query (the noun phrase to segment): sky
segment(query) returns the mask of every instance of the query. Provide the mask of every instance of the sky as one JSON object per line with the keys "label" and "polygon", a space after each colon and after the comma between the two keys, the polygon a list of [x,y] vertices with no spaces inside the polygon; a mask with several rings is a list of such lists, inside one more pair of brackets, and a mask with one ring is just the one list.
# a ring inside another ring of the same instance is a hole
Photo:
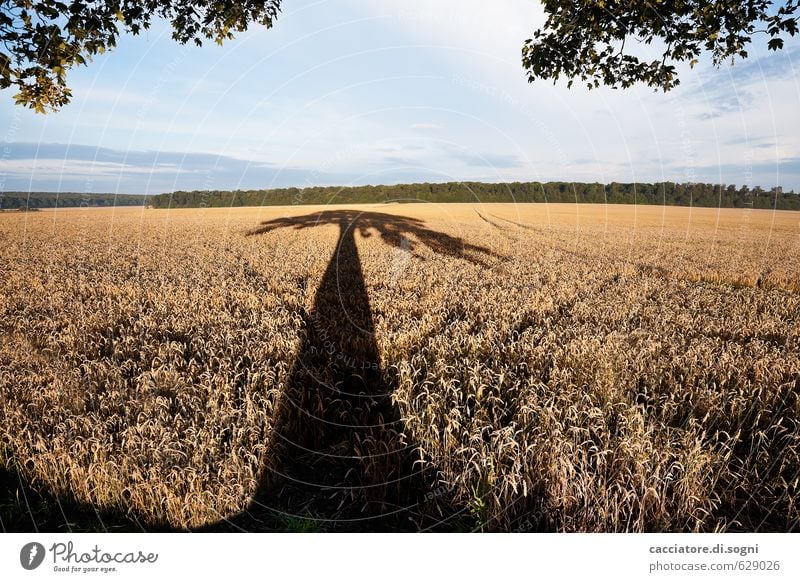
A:
{"label": "sky", "polygon": [[34,191],[144,193],[194,190],[463,181],[707,182],[800,190],[800,38],[789,41],[783,51],[768,53],[764,36],[750,48],[751,58],[717,68],[704,61],[693,69],[681,68],[681,86],[667,94],[642,85],[627,90],[593,89],[540,80],[530,85],[521,64],[521,46],[545,20],[539,3],[528,0],[481,1],[475,0],[284,0],[281,14],[272,29],[255,27],[223,45],[183,46],[171,40],[169,26],[160,22],[142,35],[122,37],[117,48],[68,73],[73,101],[56,114],[40,115],[14,105],[11,89],[0,92],[0,191]]}

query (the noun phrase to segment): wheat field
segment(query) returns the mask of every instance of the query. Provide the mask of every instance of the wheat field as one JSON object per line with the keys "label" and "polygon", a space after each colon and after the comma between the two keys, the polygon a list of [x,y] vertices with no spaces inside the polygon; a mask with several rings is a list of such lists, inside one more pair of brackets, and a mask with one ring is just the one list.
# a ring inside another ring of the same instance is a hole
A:
{"label": "wheat field", "polygon": [[33,529],[41,511],[56,514],[45,529],[81,528],[70,512],[122,517],[135,529],[547,531],[793,531],[800,518],[800,212],[595,205],[387,204],[383,205],[172,210],[126,208],[0,214],[0,463],[4,468],[3,529]]}

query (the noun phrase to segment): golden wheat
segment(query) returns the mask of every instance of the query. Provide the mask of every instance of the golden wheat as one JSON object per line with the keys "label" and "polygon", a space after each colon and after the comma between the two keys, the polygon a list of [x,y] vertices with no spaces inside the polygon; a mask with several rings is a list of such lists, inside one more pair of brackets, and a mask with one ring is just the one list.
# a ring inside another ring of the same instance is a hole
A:
{"label": "golden wheat", "polygon": [[[405,205],[349,208],[405,218],[468,246],[449,248],[432,234],[427,244],[411,231],[400,235],[372,223],[354,234],[384,382],[401,419],[400,429],[365,431],[354,444],[371,479],[389,481],[400,441],[422,472],[417,508],[452,526],[489,530],[642,531],[792,530],[800,518],[798,483],[800,471],[800,215],[789,212],[563,205]],[[146,524],[197,528],[243,511],[267,469],[279,461],[285,395],[320,284],[336,249],[338,229],[332,224],[254,232],[263,221],[342,209],[295,207],[167,211],[134,209],[62,211],[0,216],[0,459],[40,490],[101,508],[128,511]],[[307,405],[324,415],[332,400],[312,395]]]}

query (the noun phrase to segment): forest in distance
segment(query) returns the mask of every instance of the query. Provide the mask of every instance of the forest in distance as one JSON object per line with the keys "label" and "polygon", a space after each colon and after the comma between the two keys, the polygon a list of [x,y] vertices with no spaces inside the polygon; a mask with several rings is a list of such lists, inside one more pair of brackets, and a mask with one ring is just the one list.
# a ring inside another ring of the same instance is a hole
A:
{"label": "forest in distance", "polygon": [[293,187],[250,190],[211,190],[179,191],[155,195],[58,193],[48,192],[0,192],[0,209],[114,206],[129,206],[148,205],[154,208],[182,208],[340,204],[356,204],[398,202],[556,203],[627,204],[706,207],[713,208],[749,208],[787,210],[800,210],[800,194],[777,187],[766,190],[758,186],[754,187],[700,183],[626,183],[528,182],[494,183],[473,182],[447,182],[386,185]]}
{"label": "forest in distance", "polygon": [[140,206],[147,203],[148,195],[138,195],[103,193],[43,192],[11,192],[0,192],[0,210],[6,211],[11,210],[24,210],[28,209],[98,207],[131,206]]}

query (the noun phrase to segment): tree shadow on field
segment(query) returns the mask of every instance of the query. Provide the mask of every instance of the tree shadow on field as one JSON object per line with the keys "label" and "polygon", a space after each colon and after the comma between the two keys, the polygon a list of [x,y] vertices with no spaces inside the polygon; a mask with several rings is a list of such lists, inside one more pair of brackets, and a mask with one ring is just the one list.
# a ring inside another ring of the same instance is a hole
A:
{"label": "tree shadow on field", "polygon": [[313,529],[344,531],[417,530],[425,519],[416,509],[425,492],[423,475],[414,471],[414,447],[405,440],[402,423],[385,380],[375,338],[375,328],[355,238],[356,230],[363,237],[379,236],[385,244],[414,253],[420,243],[438,254],[461,258],[485,266],[497,255],[484,247],[468,244],[458,238],[426,228],[421,220],[375,212],[335,210],[268,221],[248,234],[255,237],[284,228],[301,230],[328,225],[338,226],[339,234],[335,249],[317,291],[311,311],[303,311],[303,338],[277,409],[274,433],[278,462],[262,467],[258,488],[245,511],[205,529],[268,530],[292,520]]}
{"label": "tree shadow on field", "polygon": [[[436,526],[443,517],[427,512],[424,503],[435,487],[414,467],[415,447],[406,441],[401,418],[391,399],[392,386],[386,382],[375,337],[375,328],[354,233],[366,238],[378,235],[384,243],[417,256],[420,245],[436,253],[488,267],[501,257],[490,250],[427,228],[422,220],[375,212],[333,210],[265,222],[247,235],[258,236],[287,228],[302,230],[334,224],[340,230],[336,246],[309,311],[303,311],[303,337],[276,411],[273,439],[277,453],[271,463],[261,466],[257,489],[244,511],[197,529],[201,531],[415,531]],[[14,465],[0,466],[0,531],[177,531],[168,525],[142,521],[123,506],[102,510],[70,498],[50,494],[45,484],[32,485]],[[445,499],[435,499],[440,508]]]}

